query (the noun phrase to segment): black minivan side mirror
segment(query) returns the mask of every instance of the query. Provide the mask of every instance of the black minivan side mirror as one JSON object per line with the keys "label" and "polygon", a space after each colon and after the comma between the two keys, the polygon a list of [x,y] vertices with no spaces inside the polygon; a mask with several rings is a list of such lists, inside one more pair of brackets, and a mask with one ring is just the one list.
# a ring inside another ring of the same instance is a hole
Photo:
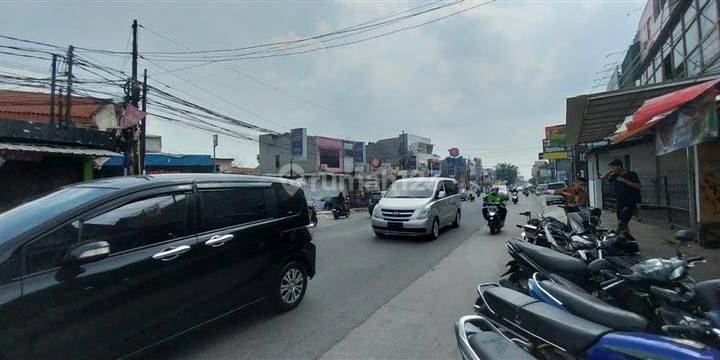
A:
{"label": "black minivan side mirror", "polygon": [[96,241],[78,245],[73,248],[68,254],[65,259],[65,262],[69,264],[84,264],[100,260],[108,256],[110,252],[110,247],[108,242],[104,241]]}

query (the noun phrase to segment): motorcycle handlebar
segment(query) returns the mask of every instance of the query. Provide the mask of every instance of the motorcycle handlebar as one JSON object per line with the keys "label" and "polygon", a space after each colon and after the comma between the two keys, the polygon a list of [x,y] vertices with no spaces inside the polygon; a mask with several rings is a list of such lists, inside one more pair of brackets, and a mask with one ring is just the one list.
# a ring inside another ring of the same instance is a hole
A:
{"label": "motorcycle handlebar", "polygon": [[706,259],[702,256],[696,256],[694,257],[693,257],[685,259],[686,262],[689,263],[701,261],[705,260]]}

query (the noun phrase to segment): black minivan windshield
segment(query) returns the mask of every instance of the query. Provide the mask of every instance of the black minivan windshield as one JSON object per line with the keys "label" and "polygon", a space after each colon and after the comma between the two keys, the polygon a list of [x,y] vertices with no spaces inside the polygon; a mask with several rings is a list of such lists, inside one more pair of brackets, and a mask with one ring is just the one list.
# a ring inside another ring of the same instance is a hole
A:
{"label": "black minivan windshield", "polygon": [[434,194],[436,183],[433,181],[398,181],[393,184],[384,197],[389,198],[431,198]]}
{"label": "black minivan windshield", "polygon": [[64,213],[82,204],[95,199],[113,190],[112,189],[95,187],[66,187],[24,203],[21,205],[0,213],[0,243],[17,236],[33,228],[54,217]]}

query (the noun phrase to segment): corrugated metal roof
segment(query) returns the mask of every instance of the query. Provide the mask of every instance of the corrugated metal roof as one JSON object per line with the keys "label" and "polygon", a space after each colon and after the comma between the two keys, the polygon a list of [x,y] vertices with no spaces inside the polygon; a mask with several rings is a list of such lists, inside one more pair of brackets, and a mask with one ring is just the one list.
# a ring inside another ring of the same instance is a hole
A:
{"label": "corrugated metal roof", "polygon": [[47,153],[73,155],[102,156],[117,156],[121,154],[112,151],[101,149],[86,148],[51,145],[44,145],[21,143],[0,143],[0,150],[2,150],[36,152]]}
{"label": "corrugated metal roof", "polygon": [[[0,90],[0,118],[10,120],[48,122],[50,117],[50,94],[43,93],[5,90]],[[92,120],[92,116],[104,106],[113,103],[109,100],[106,100],[88,97],[72,96],[71,119],[76,125],[95,126]],[[56,118],[60,117],[60,101],[66,101],[66,97],[60,98],[58,95],[55,106]]]}

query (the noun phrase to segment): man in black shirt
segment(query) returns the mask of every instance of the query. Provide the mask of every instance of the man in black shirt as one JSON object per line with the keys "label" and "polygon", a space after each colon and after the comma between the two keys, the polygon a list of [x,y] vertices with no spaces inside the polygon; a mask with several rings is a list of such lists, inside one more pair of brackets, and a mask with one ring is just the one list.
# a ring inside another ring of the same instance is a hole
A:
{"label": "man in black shirt", "polygon": [[612,168],[604,174],[599,176],[600,179],[609,181],[613,186],[616,199],[616,207],[618,223],[618,232],[629,232],[629,228],[628,223],[636,209],[636,204],[641,201],[640,190],[641,184],[637,173],[625,169],[620,159],[615,159],[608,165]]}

